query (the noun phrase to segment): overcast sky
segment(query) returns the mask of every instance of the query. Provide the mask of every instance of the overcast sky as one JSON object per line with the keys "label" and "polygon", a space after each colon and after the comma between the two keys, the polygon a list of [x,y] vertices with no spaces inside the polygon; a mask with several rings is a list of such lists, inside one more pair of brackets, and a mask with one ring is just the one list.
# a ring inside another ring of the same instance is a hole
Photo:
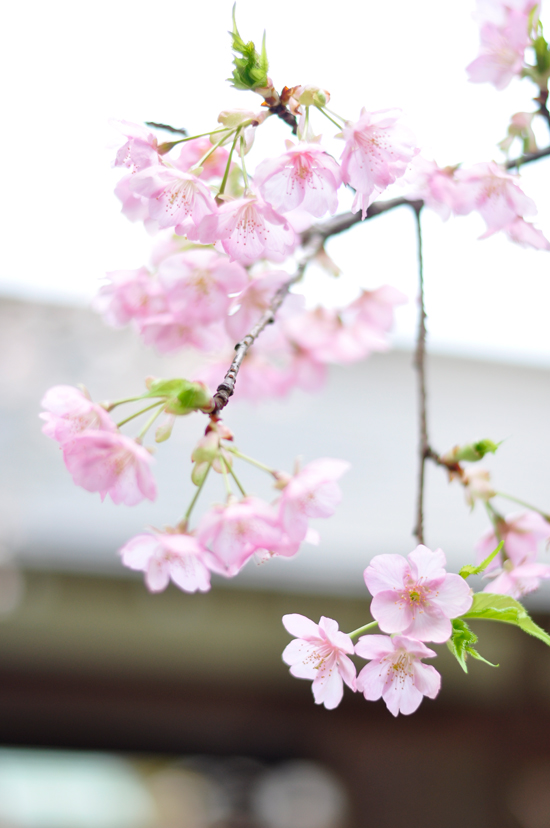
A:
{"label": "overcast sky", "polygon": [[[200,133],[215,126],[219,110],[233,106],[257,108],[259,97],[234,91],[225,81],[232,69],[229,36],[232,0],[210,0],[206,3],[169,0],[155,6],[138,0],[97,0],[92,4],[63,0],[11,4],[4,17],[2,56],[5,87],[2,111],[4,119],[3,229],[6,238],[0,276],[1,292],[58,301],[89,302],[106,271],[139,267],[148,260],[151,242],[141,225],[131,225],[122,215],[112,190],[121,173],[112,169],[113,148],[122,142],[108,123],[110,118],[163,121]],[[471,17],[474,2],[430,0],[316,2],[239,0],[237,11],[242,36],[259,41],[266,27],[270,74],[277,87],[311,82],[331,90],[333,110],[355,120],[362,105],[370,110],[400,106],[425,153],[443,165],[500,158],[496,143],[504,137],[511,113],[530,109],[534,86],[515,80],[504,92],[467,82],[465,67],[478,53],[478,31]],[[436,215],[427,214],[424,223],[426,279],[431,345],[433,349],[550,364],[548,326],[550,253],[524,250],[499,237],[477,242],[485,224],[477,215],[442,223]],[[392,283],[412,297],[409,306],[399,311],[396,342],[407,343],[413,329],[416,288],[414,223],[409,211],[403,210],[374,220],[331,242],[330,251],[345,273],[337,282],[312,271],[306,285],[310,304],[320,297],[335,304],[353,298],[359,288]],[[539,162],[524,170],[524,188],[539,206],[538,225],[550,236],[550,162]],[[255,158],[282,152],[289,130],[276,119],[258,134]]]}

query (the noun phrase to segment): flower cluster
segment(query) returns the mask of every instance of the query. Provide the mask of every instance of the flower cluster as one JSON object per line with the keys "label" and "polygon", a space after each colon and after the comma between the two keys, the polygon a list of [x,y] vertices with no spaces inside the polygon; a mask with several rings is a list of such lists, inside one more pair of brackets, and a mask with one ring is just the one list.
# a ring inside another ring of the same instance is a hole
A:
{"label": "flower cluster", "polygon": [[550,250],[550,243],[532,223],[525,220],[524,216],[534,216],[537,212],[535,204],[519,187],[519,176],[510,174],[501,166],[493,162],[478,163],[468,168],[454,167],[441,168],[435,162],[419,157],[415,161],[410,180],[412,187],[409,196],[423,199],[427,207],[433,209],[445,220],[451,215],[465,215],[476,211],[485,221],[487,228],[481,239],[486,238],[501,230],[514,242],[537,249]]}
{"label": "flower cluster", "polygon": [[[332,710],[343,698],[343,681],[354,691],[362,692],[366,700],[376,700],[382,697],[393,716],[412,713],[419,707],[423,696],[434,698],[440,690],[441,677],[433,667],[423,664],[421,659],[435,657],[436,653],[424,645],[426,641],[441,643],[448,641],[453,633],[451,621],[467,612],[472,604],[472,592],[463,577],[445,572],[446,559],[441,550],[432,551],[420,544],[406,559],[400,555],[381,555],[374,557],[364,574],[366,584],[373,597],[370,610],[376,621],[347,635],[339,631],[337,622],[323,617],[318,625],[300,615],[283,616],[284,627],[297,638],[283,651],[283,659],[291,668],[291,674],[299,678],[313,679],[312,691],[316,702]],[[348,654],[354,654],[370,661],[357,675]],[[377,625],[388,635],[360,635],[368,628]],[[358,636],[355,648],[351,639]]]}

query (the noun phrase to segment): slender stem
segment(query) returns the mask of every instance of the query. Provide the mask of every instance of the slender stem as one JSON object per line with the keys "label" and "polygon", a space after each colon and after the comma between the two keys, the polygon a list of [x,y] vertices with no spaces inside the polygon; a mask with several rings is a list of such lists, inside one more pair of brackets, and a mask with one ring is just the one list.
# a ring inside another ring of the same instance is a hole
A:
{"label": "slender stem", "polygon": [[198,162],[193,165],[189,170],[190,173],[202,166],[202,165],[229,137],[232,131],[233,130],[228,130],[229,134],[224,136],[217,142],[200,158]]}
{"label": "slender stem", "polygon": [[496,495],[516,503],[525,507],[540,514],[545,520],[550,521],[550,514],[549,514],[538,508],[518,498],[499,491],[497,491]]}
{"label": "slender stem", "polygon": [[246,497],[247,495],[245,491],[231,465],[227,464],[225,460],[223,460],[224,463],[232,476],[242,495]]}
{"label": "slender stem", "polygon": [[417,538],[419,543],[424,543],[424,494],[426,461],[430,455],[427,426],[427,398],[425,365],[426,345],[426,314],[424,300],[424,284],[421,221],[421,206],[414,209],[416,219],[419,290],[418,325],[414,363],[418,378],[419,426],[418,467],[418,483],[416,517],[416,522],[413,533]]}
{"label": "slender stem", "polygon": [[221,463],[221,468],[228,497],[232,495],[232,492],[227,473],[227,470],[225,462],[222,457],[220,457]]}
{"label": "slender stem", "polygon": [[242,167],[242,171],[244,180],[245,188],[245,194],[249,189],[249,181],[247,173],[246,168],[244,157],[245,139],[241,130],[240,137],[240,144],[239,149]]}
{"label": "slender stem", "polygon": [[275,471],[259,461],[255,460],[255,459],[243,454],[237,449],[234,447],[226,446],[226,450],[227,450],[234,454],[238,458],[251,464],[272,475],[274,475]]}
{"label": "slender stem", "polygon": [[183,523],[187,523],[189,519],[193,509],[204,486],[209,473],[211,469],[211,464],[209,464],[206,471],[202,481],[198,487],[192,499],[183,519]]}
{"label": "slender stem", "polygon": [[378,621],[373,621],[347,634],[351,639],[358,637],[370,629],[378,625]]}
{"label": "slender stem", "polygon": [[134,413],[116,424],[118,428],[135,418],[157,406],[164,405],[167,399],[163,398],[163,399],[156,402],[139,411]]}
{"label": "slender stem", "polygon": [[335,112],[329,108],[325,106],[324,110],[332,115],[339,120],[344,124],[346,123],[346,119],[339,115]]}
{"label": "slender stem", "polygon": [[104,409],[109,412],[119,405],[128,403],[143,399],[144,395],[142,395],[125,398],[117,400],[113,402],[107,401],[101,404]]}
{"label": "slender stem", "polygon": [[342,125],[340,124],[332,118],[324,108],[318,106],[317,109],[330,121],[340,130],[342,129]]}
{"label": "slender stem", "polygon": [[140,431],[135,439],[138,441],[142,439],[151,426],[158,417],[164,410],[161,406],[147,421],[143,427]]}
{"label": "slender stem", "polygon": [[219,190],[218,195],[222,195],[224,193],[228,178],[230,170],[232,160],[232,156],[235,149],[236,144],[239,135],[239,131],[236,132],[230,151],[228,159],[223,178]]}
{"label": "slender stem", "polygon": [[186,142],[197,139],[203,137],[222,133],[223,132],[230,132],[232,128],[228,127],[223,127],[211,131],[183,138],[173,143],[176,144]]}

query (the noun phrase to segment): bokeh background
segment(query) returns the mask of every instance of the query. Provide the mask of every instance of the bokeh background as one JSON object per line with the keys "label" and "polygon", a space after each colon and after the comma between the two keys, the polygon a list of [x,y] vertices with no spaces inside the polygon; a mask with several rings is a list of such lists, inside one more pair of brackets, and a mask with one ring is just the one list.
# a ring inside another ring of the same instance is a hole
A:
{"label": "bokeh background", "polygon": [[[392,350],[356,366],[333,370],[324,392],[251,405],[234,398],[225,417],[243,452],[290,471],[295,457],[337,456],[353,463],[343,482],[344,500],[332,521],[319,522],[321,546],[304,548],[295,560],[248,567],[234,582],[217,582],[207,595],[186,595],[171,587],[156,597],[121,566],[115,550],[145,525],[173,523],[192,495],[186,462],[203,426],[199,416],[187,418],[157,453],[158,503],[118,508],[73,486],[54,443],[43,438],[37,416],[40,397],[50,385],[85,383],[96,400],[139,391],[145,375],[190,375],[195,359],[190,353],[162,359],[139,344],[132,332],[107,330],[88,306],[106,271],[139,267],[148,260],[152,239],[121,216],[112,190],[119,174],[109,166],[120,139],[108,118],[161,121],[201,132],[212,127],[223,107],[256,105],[224,83],[230,72],[230,0],[201,4],[168,0],[158,7],[138,1],[11,5],[3,33],[4,239],[0,277],[0,441],[0,827],[7,828],[333,828],[409,826],[543,828],[550,825],[550,656],[543,644],[511,628],[477,624],[481,651],[499,670],[475,662],[465,676],[443,647],[437,648],[444,690],[411,717],[394,720],[383,705],[349,695],[335,712],[314,706],[308,683],[291,679],[279,655],[289,639],[279,620],[286,611],[337,618],[343,630],[355,629],[368,619],[368,598],[361,572],[376,553],[411,551],[416,471],[416,395],[411,365],[416,291],[414,222],[407,210],[381,217],[330,243],[329,251],[345,273],[338,281],[313,270],[305,284],[308,301],[347,302],[361,288],[393,283],[411,299],[397,314]],[[430,432],[438,450],[485,437],[505,441],[488,465],[501,489],[548,509],[550,366],[548,257],[496,237],[479,242],[483,222],[475,215],[444,224],[427,214],[424,224],[429,341]],[[442,164],[495,159],[511,113],[530,109],[531,87],[517,81],[503,92],[467,83],[464,68],[478,53],[472,3],[307,3],[238,1],[240,33],[259,42],[264,27],[275,85],[315,82],[331,91],[334,110],[352,119],[360,110],[400,106],[426,152]],[[460,491],[437,469],[430,469],[427,490],[427,543],[444,549],[452,568],[473,560],[475,541],[487,526],[479,506],[470,514]],[[524,169],[524,189],[538,202],[540,227],[550,233],[549,161]],[[268,123],[254,158],[279,153],[287,136],[283,123]],[[550,590],[543,590],[527,602],[541,625],[550,630]],[[249,486],[268,495],[262,476],[251,474]]]}

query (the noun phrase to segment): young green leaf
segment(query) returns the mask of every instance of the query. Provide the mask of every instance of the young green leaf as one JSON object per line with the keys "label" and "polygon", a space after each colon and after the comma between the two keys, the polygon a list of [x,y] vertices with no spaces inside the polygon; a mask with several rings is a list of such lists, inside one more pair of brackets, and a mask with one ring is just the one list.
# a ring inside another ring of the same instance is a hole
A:
{"label": "young green leaf", "polygon": [[550,635],[537,625],[530,617],[523,605],[509,596],[482,592],[474,594],[472,608],[461,618],[473,618],[498,621],[515,625],[519,627],[525,632],[539,639],[550,646]]}
{"label": "young green leaf", "polygon": [[251,90],[268,86],[268,61],[265,43],[265,31],[263,37],[261,54],[256,51],[255,44],[251,41],[247,43],[241,38],[237,27],[235,13],[236,3],[233,7],[233,29],[230,33],[233,51],[242,57],[236,55],[233,62],[235,67],[230,81],[235,88],[243,90]]}
{"label": "young green leaf", "polygon": [[478,637],[473,632],[462,618],[452,620],[453,631],[451,637],[447,643],[450,652],[454,655],[464,672],[468,672],[466,661],[468,655],[489,665],[489,666],[498,667],[498,665],[493,664],[480,655],[472,646],[478,641]]}
{"label": "young green leaf", "polygon": [[459,572],[460,577],[466,578],[473,575],[482,573],[501,550],[505,542],[501,541],[495,550],[477,566],[475,565],[464,565]]}

